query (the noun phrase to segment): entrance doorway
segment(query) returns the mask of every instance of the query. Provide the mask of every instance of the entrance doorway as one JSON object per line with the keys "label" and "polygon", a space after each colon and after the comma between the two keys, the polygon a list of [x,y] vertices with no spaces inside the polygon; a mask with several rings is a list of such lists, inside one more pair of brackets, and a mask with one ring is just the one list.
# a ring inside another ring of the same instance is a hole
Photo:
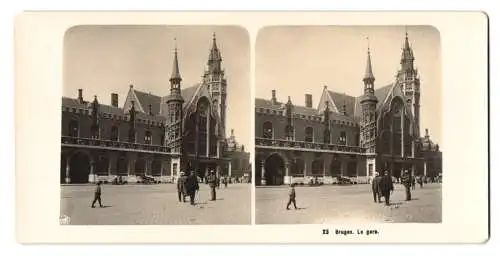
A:
{"label": "entrance doorway", "polygon": [[70,169],[70,175],[71,183],[88,183],[88,180],[90,172],[90,160],[89,156],[83,153],[77,153],[71,158]]}
{"label": "entrance doorway", "polygon": [[277,154],[273,154],[266,159],[264,169],[265,167],[265,172],[264,177],[266,181],[266,185],[282,185],[284,182],[284,175],[283,177],[284,169],[284,162],[283,158],[279,155]]}

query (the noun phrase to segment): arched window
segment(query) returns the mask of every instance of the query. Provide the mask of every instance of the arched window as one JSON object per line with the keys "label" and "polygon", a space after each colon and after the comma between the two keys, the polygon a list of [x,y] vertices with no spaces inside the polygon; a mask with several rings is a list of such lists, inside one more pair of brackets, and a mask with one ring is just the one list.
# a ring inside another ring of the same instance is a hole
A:
{"label": "arched window", "polygon": [[307,127],[305,130],[305,141],[308,142],[313,142],[314,140],[313,128],[311,127]]}
{"label": "arched window", "polygon": [[265,122],[263,125],[263,138],[270,139],[274,138],[273,137],[273,126],[271,122]]}
{"label": "arched window", "polygon": [[111,129],[110,140],[115,141],[117,141],[119,137],[119,131],[117,126],[115,124]]}
{"label": "arched window", "polygon": [[165,145],[165,136],[166,135],[162,134],[161,137],[160,145],[163,146]]}
{"label": "arched window", "polygon": [[135,129],[130,129],[129,132],[129,142],[131,143],[135,143],[135,139],[136,135],[135,133]]}
{"label": "arched window", "polygon": [[343,130],[340,134],[339,140],[339,144],[344,145],[348,144],[347,143],[346,132],[344,131]]}
{"label": "arched window", "polygon": [[96,139],[100,138],[99,137],[99,126],[97,124],[93,124],[91,127],[91,138]]}
{"label": "arched window", "polygon": [[145,132],[144,143],[147,144],[152,144],[152,135],[151,131],[147,131]]}
{"label": "arched window", "polygon": [[393,154],[396,155],[401,155],[402,145],[402,121],[403,117],[402,110],[403,106],[401,102],[397,100],[393,102],[392,111],[391,109],[392,117],[392,127],[393,135],[392,133],[393,143]]}
{"label": "arched window", "polygon": [[79,137],[79,124],[77,120],[71,120],[69,124],[69,131],[68,135],[72,137]]}
{"label": "arched window", "polygon": [[200,99],[197,105],[198,125],[198,153],[201,155],[207,155],[207,149],[208,127],[208,119],[210,115],[209,108],[209,101],[205,98],[201,98],[203,99]]}

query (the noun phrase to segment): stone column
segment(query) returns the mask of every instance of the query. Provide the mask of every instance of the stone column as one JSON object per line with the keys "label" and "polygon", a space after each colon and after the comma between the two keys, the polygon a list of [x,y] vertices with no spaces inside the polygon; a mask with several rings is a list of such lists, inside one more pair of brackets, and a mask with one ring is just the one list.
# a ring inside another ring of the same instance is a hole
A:
{"label": "stone column", "polygon": [[306,178],[307,176],[307,172],[308,160],[305,156],[304,158],[303,162],[304,160],[303,173],[303,177]]}
{"label": "stone column", "polygon": [[145,159],[145,175],[151,175],[151,160],[147,159],[146,161]]}
{"label": "stone column", "polygon": [[206,119],[206,127],[207,131],[209,131],[206,137],[206,156],[209,156],[210,154],[210,136],[211,133],[210,128],[210,112],[209,112]]}
{"label": "stone column", "polygon": [[70,174],[70,158],[69,155],[66,159],[66,166],[65,179],[65,183],[67,184],[71,183]]}
{"label": "stone column", "polygon": [[112,165],[113,161],[112,157],[109,157],[108,160],[108,174],[107,172],[108,178],[111,176],[112,172]]}
{"label": "stone column", "polygon": [[132,159],[130,156],[127,162],[127,176],[128,174],[127,180],[129,183],[132,182],[137,182],[137,178],[135,174],[135,159]]}
{"label": "stone column", "polygon": [[229,161],[228,166],[228,176],[231,177],[232,173],[232,163],[233,162]]}
{"label": "stone column", "polygon": [[291,178],[289,174],[289,170],[290,164],[287,162],[286,161],[284,168],[285,166],[285,173],[284,180],[284,184],[290,184],[291,182]]}
{"label": "stone column", "polygon": [[266,185],[265,172],[265,160],[261,160],[261,178],[260,176],[261,181],[261,185]]}
{"label": "stone column", "polygon": [[95,161],[93,160],[91,160],[90,165],[90,169],[89,180],[88,178],[89,183],[93,183],[97,180],[94,178],[96,178],[94,173],[95,169]]}
{"label": "stone column", "polygon": [[412,138],[411,145],[411,151],[412,149],[411,155],[413,159],[415,156],[415,142]]}
{"label": "stone column", "polygon": [[402,112],[401,119],[401,157],[404,157],[405,155],[404,144],[405,146],[404,133],[405,135],[404,126],[404,121],[405,117],[403,113]]}
{"label": "stone column", "polygon": [[327,163],[326,159],[323,159],[323,178],[327,177],[326,176],[328,163],[327,165],[326,161]]}
{"label": "stone column", "polygon": [[424,161],[424,176],[427,176],[427,161]]}
{"label": "stone column", "polygon": [[221,155],[220,152],[220,143],[221,145],[220,140],[217,140],[217,156],[219,159]]}

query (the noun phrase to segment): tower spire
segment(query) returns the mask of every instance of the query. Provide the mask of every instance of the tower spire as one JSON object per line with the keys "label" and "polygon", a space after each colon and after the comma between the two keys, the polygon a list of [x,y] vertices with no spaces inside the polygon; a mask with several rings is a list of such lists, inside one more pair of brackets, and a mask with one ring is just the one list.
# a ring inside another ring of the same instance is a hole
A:
{"label": "tower spire", "polygon": [[365,73],[364,80],[375,80],[372,69],[371,59],[371,55],[369,42],[369,38],[367,36],[366,38],[368,43],[367,58]]}
{"label": "tower spire", "polygon": [[222,69],[221,67],[221,63],[222,59],[220,51],[217,46],[216,35],[214,31],[212,41],[212,46],[210,50],[208,61],[207,63],[208,67],[208,71],[212,73],[220,73]]}
{"label": "tower spire", "polygon": [[172,74],[170,80],[172,82],[176,81],[180,82],[182,80],[179,69],[178,60],[178,54],[177,47],[176,38],[174,38],[174,46],[175,44],[174,53],[174,59],[173,63]]}

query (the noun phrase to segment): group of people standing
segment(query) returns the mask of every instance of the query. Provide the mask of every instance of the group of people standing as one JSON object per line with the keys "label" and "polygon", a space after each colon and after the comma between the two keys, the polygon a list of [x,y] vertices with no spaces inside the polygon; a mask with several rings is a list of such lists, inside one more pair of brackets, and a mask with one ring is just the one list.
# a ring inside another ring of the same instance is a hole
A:
{"label": "group of people standing", "polygon": [[[194,171],[191,171],[189,176],[183,172],[180,173],[180,176],[177,181],[177,186],[178,198],[179,202],[186,202],[186,196],[190,196],[190,204],[193,205],[195,204],[195,200],[196,192],[199,191],[199,186],[198,179]],[[227,189],[227,178],[224,177],[218,178],[214,170],[211,170],[209,176],[208,174],[205,178],[206,183],[209,185],[210,191],[210,201],[216,201],[216,188],[220,188],[220,183],[223,183]]]}
{"label": "group of people standing", "polygon": [[[390,197],[394,190],[393,180],[391,175],[386,170],[383,175],[378,174],[380,173],[375,173],[375,177],[372,182],[372,186],[373,198],[375,203],[381,203],[381,197],[384,197],[385,201],[385,205],[390,206]],[[412,176],[406,169],[401,176],[401,182],[405,188],[406,201],[411,201],[411,189],[415,189],[415,184],[418,182],[421,188],[423,187],[423,180],[421,176],[418,177]]]}

